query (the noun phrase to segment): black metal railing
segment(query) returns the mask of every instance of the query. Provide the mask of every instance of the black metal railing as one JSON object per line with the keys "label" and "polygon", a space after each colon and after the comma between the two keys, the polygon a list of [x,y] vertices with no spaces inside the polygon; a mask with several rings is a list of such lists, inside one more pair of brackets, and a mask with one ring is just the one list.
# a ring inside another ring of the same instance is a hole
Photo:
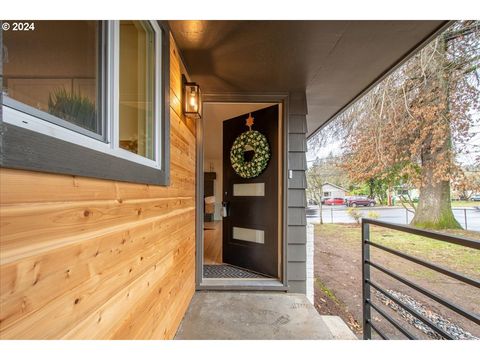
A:
{"label": "black metal railing", "polygon": [[393,326],[409,339],[417,338],[400,323],[371,301],[371,288],[373,288],[401,308],[422,322],[445,339],[454,339],[450,334],[413,308],[401,301],[384,289],[377,283],[371,280],[370,271],[372,267],[450,309],[480,326],[480,314],[473,313],[432,292],[371,260],[370,251],[371,246],[425,267],[480,289],[480,282],[477,280],[433,263],[406,254],[399,251],[371,241],[370,236],[370,225],[378,226],[425,237],[478,250],[480,250],[480,241],[473,240],[432,231],[423,230],[404,225],[394,224],[382,221],[370,219],[362,219],[362,283],[363,305],[363,339],[372,339],[372,328],[382,339],[389,339],[372,321],[371,312],[372,308]]}

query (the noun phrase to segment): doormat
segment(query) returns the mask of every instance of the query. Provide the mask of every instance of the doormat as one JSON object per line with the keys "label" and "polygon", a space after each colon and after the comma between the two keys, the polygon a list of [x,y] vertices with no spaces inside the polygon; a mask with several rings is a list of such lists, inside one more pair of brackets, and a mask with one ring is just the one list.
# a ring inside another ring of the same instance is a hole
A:
{"label": "doormat", "polygon": [[203,277],[206,278],[268,278],[267,276],[244,269],[229,265],[203,265]]}

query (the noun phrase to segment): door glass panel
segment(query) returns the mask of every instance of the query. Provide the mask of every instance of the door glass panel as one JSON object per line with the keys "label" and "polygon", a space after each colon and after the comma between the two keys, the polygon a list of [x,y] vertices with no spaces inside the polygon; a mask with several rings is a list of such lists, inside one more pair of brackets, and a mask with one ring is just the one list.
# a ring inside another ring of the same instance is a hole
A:
{"label": "door glass panel", "polygon": [[101,83],[98,75],[101,62],[99,48],[101,28],[101,22],[95,21],[35,21],[35,29],[30,31],[3,31],[3,87],[2,91],[8,105],[61,126],[68,127],[72,124],[98,134],[102,132],[99,104]]}
{"label": "door glass panel", "polygon": [[237,240],[240,240],[264,244],[264,231],[260,230],[244,228],[237,227],[233,227],[233,238]]}
{"label": "door glass panel", "polygon": [[243,184],[234,184],[233,187],[233,195],[236,196],[259,196],[261,197],[265,195],[265,184],[263,183],[247,183]]}
{"label": "door glass panel", "polygon": [[119,112],[120,142],[119,146],[124,149],[150,159],[155,159],[155,138],[154,134],[155,110],[154,106],[155,92],[155,32],[151,24],[147,21],[120,21],[120,78],[119,101],[120,107]]}

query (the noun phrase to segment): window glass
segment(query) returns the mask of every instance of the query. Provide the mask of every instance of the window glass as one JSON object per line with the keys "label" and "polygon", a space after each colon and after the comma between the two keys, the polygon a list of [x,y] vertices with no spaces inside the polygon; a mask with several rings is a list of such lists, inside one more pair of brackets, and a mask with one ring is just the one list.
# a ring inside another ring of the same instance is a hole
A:
{"label": "window glass", "polygon": [[146,21],[121,21],[120,25],[119,96],[119,147],[150,159],[155,159],[155,128],[154,124],[155,118],[154,98],[155,94],[155,32],[150,23]]}
{"label": "window glass", "polygon": [[13,99],[12,106],[18,104],[22,111],[34,114],[47,120],[67,127],[72,124],[98,134],[102,134],[101,118],[99,108],[100,81],[98,77],[100,60],[99,48],[101,22],[96,21],[36,21],[34,31],[3,31],[3,95],[8,99]]}

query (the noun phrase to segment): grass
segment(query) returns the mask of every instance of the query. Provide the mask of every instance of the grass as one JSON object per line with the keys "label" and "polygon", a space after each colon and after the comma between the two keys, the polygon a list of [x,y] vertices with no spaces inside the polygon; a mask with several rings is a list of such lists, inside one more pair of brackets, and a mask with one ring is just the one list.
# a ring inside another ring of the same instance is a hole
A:
{"label": "grass", "polygon": [[[452,207],[461,207],[461,208],[465,207],[469,207],[480,206],[480,201],[451,201]],[[397,200],[396,205],[401,206],[402,204],[402,202]],[[406,203],[404,204],[408,207],[410,207],[410,203]]]}
{"label": "grass", "polygon": [[452,207],[467,207],[480,206],[480,202],[478,201],[452,201]]}
{"label": "grass", "polygon": [[315,284],[318,289],[324,293],[324,294],[338,305],[340,305],[340,301],[339,300],[335,295],[332,290],[331,290],[318,278],[316,278]]}
{"label": "grass", "polygon": [[[442,265],[471,276],[480,277],[480,251],[415,235],[403,233],[395,230],[387,229],[375,226],[371,226],[370,235],[371,241],[394,249],[419,258]],[[360,248],[361,234],[361,226],[350,224],[324,224],[322,225],[317,225],[316,230],[321,239],[327,239],[331,241],[341,241],[344,245],[346,244]],[[478,240],[480,240],[480,232],[461,230],[443,230],[447,233]],[[424,275],[428,275],[428,270]]]}

